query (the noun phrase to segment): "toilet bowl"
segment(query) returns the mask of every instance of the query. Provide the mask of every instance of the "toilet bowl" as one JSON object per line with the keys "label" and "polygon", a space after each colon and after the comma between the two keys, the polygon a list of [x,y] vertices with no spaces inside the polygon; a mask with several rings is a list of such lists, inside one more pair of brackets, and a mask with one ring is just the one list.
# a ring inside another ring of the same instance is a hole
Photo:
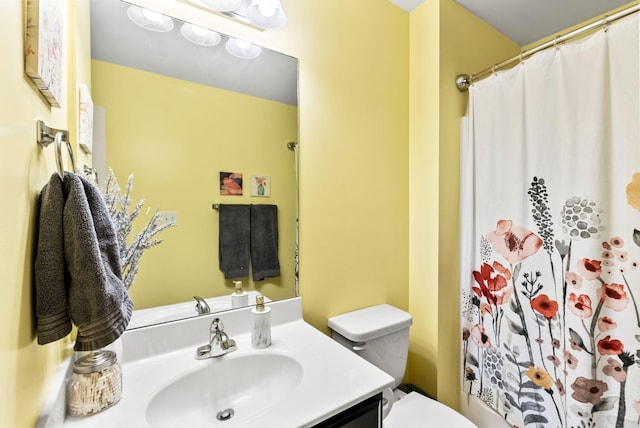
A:
{"label": "toilet bowl", "polygon": [[388,428],[478,428],[472,422],[445,405],[416,392],[412,392],[397,400],[392,390],[399,386],[404,375],[408,353],[409,339],[409,330],[413,319],[408,313],[388,304],[383,304],[358,310],[329,318],[328,323],[333,339],[392,376],[394,380],[393,387],[383,391],[383,402],[389,400],[383,408],[383,427]]}
{"label": "toilet bowl", "polygon": [[478,427],[462,415],[441,403],[416,392],[412,392],[394,403],[392,408],[388,415],[383,422],[384,428],[416,428],[420,427],[425,428],[429,427],[466,428],[476,428]]}

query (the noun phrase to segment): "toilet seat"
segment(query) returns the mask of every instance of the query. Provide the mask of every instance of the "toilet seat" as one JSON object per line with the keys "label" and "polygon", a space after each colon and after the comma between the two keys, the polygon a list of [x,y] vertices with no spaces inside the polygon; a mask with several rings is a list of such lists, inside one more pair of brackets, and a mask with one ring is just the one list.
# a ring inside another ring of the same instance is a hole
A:
{"label": "toilet seat", "polygon": [[429,427],[438,428],[442,427],[457,428],[477,428],[477,426],[460,414],[445,405],[416,392],[411,392],[401,399],[395,402],[388,416],[384,419],[383,424],[384,428],[425,428]]}

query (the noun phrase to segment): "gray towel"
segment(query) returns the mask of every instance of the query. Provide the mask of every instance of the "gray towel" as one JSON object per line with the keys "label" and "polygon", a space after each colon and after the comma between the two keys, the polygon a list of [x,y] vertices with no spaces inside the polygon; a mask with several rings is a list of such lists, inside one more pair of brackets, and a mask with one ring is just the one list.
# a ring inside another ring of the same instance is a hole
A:
{"label": "gray towel", "polygon": [[276,277],[280,276],[280,268],[278,256],[278,226],[277,205],[251,205],[251,242],[250,251],[251,255],[252,275],[254,281],[261,281],[268,277]]}
{"label": "gray towel", "polygon": [[41,191],[38,215],[38,226],[36,254],[34,265],[34,273],[37,335],[38,343],[42,345],[61,339],[70,333],[72,326],[67,310],[67,289],[65,280],[66,270],[64,258],[63,227],[63,211],[66,198],[63,191],[62,181],[55,172]]}
{"label": "gray towel", "polygon": [[132,314],[133,306],[122,279],[117,238],[107,209],[101,196],[95,187],[82,177],[72,174],[65,174],[64,185],[67,195],[63,216],[64,246],[65,259],[69,276],[68,297],[70,318],[79,329],[74,350],[79,351],[87,351],[102,348],[113,342],[124,332]]}
{"label": "gray towel", "polygon": [[250,210],[248,205],[222,204],[219,207],[219,264],[220,270],[224,272],[225,279],[230,279],[248,276],[250,260],[249,256],[250,242]]}

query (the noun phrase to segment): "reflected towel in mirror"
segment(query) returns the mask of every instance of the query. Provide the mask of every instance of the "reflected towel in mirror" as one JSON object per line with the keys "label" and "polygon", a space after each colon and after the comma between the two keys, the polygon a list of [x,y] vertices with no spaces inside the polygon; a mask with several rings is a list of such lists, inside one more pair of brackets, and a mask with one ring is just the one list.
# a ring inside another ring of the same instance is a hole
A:
{"label": "reflected towel in mirror", "polygon": [[219,209],[219,262],[220,270],[224,272],[225,279],[230,279],[244,277],[248,277],[250,258],[249,254],[250,244],[250,209],[248,205],[230,204],[220,204]]}
{"label": "reflected towel in mirror", "polygon": [[280,268],[278,256],[278,218],[276,205],[251,205],[251,243],[250,250],[251,256],[252,276],[254,281],[260,281],[270,277],[276,277],[280,276]]}

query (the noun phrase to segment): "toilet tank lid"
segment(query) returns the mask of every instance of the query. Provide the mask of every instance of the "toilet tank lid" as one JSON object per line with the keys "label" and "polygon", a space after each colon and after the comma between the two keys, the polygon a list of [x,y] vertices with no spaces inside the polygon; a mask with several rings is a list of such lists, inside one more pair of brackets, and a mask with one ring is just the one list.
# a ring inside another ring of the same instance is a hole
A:
{"label": "toilet tank lid", "polygon": [[408,313],[393,306],[388,304],[381,304],[332,317],[328,319],[328,327],[351,341],[360,342],[371,340],[409,327],[412,323],[412,316]]}

